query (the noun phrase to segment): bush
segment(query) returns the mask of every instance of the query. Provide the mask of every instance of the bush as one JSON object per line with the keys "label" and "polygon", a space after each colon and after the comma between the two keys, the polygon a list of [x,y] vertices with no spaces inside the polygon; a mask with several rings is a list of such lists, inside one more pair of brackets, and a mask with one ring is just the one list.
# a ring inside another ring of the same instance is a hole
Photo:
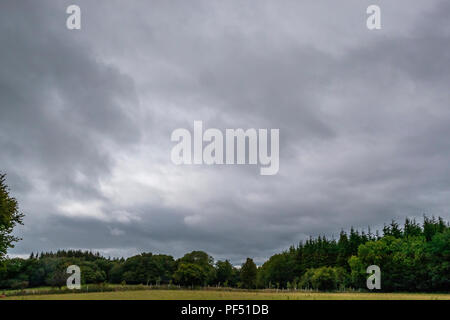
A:
{"label": "bush", "polygon": [[29,286],[29,282],[27,281],[18,281],[12,280],[10,284],[11,289],[13,289],[18,290],[18,289],[22,290],[28,287]]}
{"label": "bush", "polygon": [[335,290],[346,285],[347,275],[343,269],[338,267],[320,267],[322,268],[308,269],[301,279],[300,286],[307,289],[312,288],[318,290],[323,290],[328,291]]}

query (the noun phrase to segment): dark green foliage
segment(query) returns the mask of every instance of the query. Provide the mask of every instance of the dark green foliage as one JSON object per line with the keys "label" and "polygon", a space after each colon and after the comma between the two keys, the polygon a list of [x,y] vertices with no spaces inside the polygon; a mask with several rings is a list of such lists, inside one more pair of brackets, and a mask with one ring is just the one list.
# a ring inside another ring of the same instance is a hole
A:
{"label": "dark green foliage", "polygon": [[9,195],[9,189],[5,181],[5,174],[0,174],[0,262],[5,257],[8,248],[14,247],[14,243],[20,239],[11,235],[14,228],[17,224],[22,224],[23,214],[19,212],[17,200]]}
{"label": "dark green foliage", "polygon": [[428,275],[429,283],[429,288],[433,290],[444,291],[450,291],[450,228],[447,227],[443,232],[438,233],[433,236],[431,241],[426,244],[425,255],[425,260],[427,264],[426,274]]}
{"label": "dark green foliage", "polygon": [[414,237],[421,236],[422,234],[422,230],[421,226],[417,223],[415,219],[411,221],[410,219],[406,218],[404,226],[403,236],[408,238],[409,237]]}
{"label": "dark green foliage", "polygon": [[363,287],[367,276],[366,269],[369,265],[376,264],[382,269],[382,290],[387,291],[448,291],[450,287],[450,229],[441,219],[437,220],[425,218],[424,228],[419,230],[414,222],[405,223],[404,231],[399,233],[393,232],[392,223],[387,235],[376,241],[372,241],[360,246],[358,250],[358,255],[350,258],[351,275],[354,286]]}
{"label": "dark green foliage", "polygon": [[286,252],[272,256],[269,260],[262,265],[258,272],[258,282],[257,280],[258,287],[265,288],[271,286],[280,287],[284,288],[287,287],[287,282],[292,282],[296,275],[295,269],[295,256],[294,251],[289,251],[291,252]]}
{"label": "dark green foliage", "polygon": [[6,259],[0,267],[0,288],[10,288],[21,289],[26,287],[47,286],[59,287],[65,285],[68,276],[65,272],[67,266],[74,264],[80,266],[83,284],[119,283],[153,285],[174,283],[186,287],[196,286],[215,285],[248,288],[305,288],[321,290],[338,290],[346,288],[366,288],[367,267],[373,264],[381,267],[382,291],[450,291],[450,227],[441,219],[424,217],[422,226],[414,220],[407,219],[402,227],[394,221],[383,228],[383,234],[374,236],[369,229],[367,233],[351,228],[349,233],[341,231],[338,240],[323,237],[311,238],[286,251],[272,256],[259,269],[249,257],[240,269],[233,267],[229,261],[217,261],[214,265],[214,259],[203,251],[193,251],[176,260],[168,255],[145,253],[125,259],[107,259],[96,253],[85,251],[73,250],[44,253],[32,253],[29,259]]}
{"label": "dark green foliage", "polygon": [[231,263],[227,260],[223,261],[217,261],[216,266],[216,283],[219,285],[228,286],[232,285],[234,281],[233,277],[234,269]]}
{"label": "dark green foliage", "polygon": [[142,254],[128,258],[124,263],[118,263],[111,268],[110,274],[111,282],[116,283],[120,283],[124,281],[128,284],[158,284],[169,283],[175,268],[175,263],[173,257],[165,255],[154,255],[151,253],[144,253]]}
{"label": "dark green foliage", "polygon": [[211,267],[213,265],[214,259],[205,252],[201,251],[192,251],[192,252],[185,254],[181,259],[180,257],[179,262],[196,264],[205,268]]}
{"label": "dark green foliage", "polygon": [[[374,236],[370,230],[366,233],[357,231],[352,227],[349,234],[341,231],[338,242],[321,237],[308,240],[297,247],[283,253],[272,256],[258,271],[258,288],[276,288],[301,287],[325,290],[345,288],[349,287],[360,288],[366,288],[367,267],[373,264],[380,265],[382,272],[382,290],[389,291],[448,291],[450,287],[450,244],[449,227],[441,218],[437,219],[424,217],[424,222],[422,227],[414,220],[406,219],[403,229],[394,221],[384,227],[382,236]],[[312,279],[321,279],[332,278],[332,273],[339,274],[338,281],[332,286],[325,285],[332,280],[313,284]],[[333,272],[329,269],[325,267],[333,267]]]}
{"label": "dark green foliage", "polygon": [[[204,274],[204,278],[201,284],[214,284],[216,277],[216,270],[214,267],[214,259],[205,252],[201,251],[192,251],[192,252],[185,254],[183,257],[176,261],[177,269],[182,264],[192,264],[198,266],[202,270],[202,274]],[[175,282],[178,280],[174,278]]]}
{"label": "dark green foliage", "polygon": [[256,287],[257,271],[257,267],[256,265],[251,258],[247,258],[246,262],[242,265],[240,273],[241,281],[243,289],[244,288],[251,289]]}
{"label": "dark green foliage", "polygon": [[53,287],[57,287],[60,288],[66,285],[66,281],[68,276],[65,269],[61,268],[56,269],[50,273],[46,280],[46,284]]}
{"label": "dark green foliage", "polygon": [[199,286],[205,284],[206,278],[207,278],[207,274],[204,268],[197,264],[185,262],[181,262],[178,267],[173,276],[176,283],[185,286]]}
{"label": "dark green foliage", "polygon": [[321,268],[310,269],[303,275],[300,281],[299,286],[303,288],[310,288],[318,290],[330,291],[345,287],[346,281],[347,283],[347,278],[345,270],[339,267],[319,267]]}

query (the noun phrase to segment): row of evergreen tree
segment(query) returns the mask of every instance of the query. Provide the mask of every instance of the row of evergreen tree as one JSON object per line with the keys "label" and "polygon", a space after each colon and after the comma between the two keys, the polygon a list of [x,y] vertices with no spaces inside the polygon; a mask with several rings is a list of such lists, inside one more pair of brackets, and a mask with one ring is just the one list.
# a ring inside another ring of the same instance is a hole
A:
{"label": "row of evergreen tree", "polygon": [[184,286],[222,286],[246,288],[312,288],[320,290],[335,290],[351,288],[365,288],[366,268],[370,265],[378,265],[382,272],[382,291],[450,291],[450,226],[441,218],[429,218],[425,216],[421,225],[414,220],[407,219],[402,227],[394,221],[384,227],[381,233],[358,231],[353,228],[348,232],[341,231],[338,239],[329,239],[323,236],[312,238],[271,257],[259,268],[249,257],[241,267],[235,267],[228,260],[216,261],[204,251],[192,251],[178,260],[169,255],[145,253],[125,259],[107,258],[89,251],[71,250],[62,250],[55,252],[32,253],[29,259],[7,259],[0,268],[0,288],[21,288],[43,286],[64,286],[68,276],[65,271],[68,265],[80,265],[83,284],[103,282],[129,284],[176,284]]}

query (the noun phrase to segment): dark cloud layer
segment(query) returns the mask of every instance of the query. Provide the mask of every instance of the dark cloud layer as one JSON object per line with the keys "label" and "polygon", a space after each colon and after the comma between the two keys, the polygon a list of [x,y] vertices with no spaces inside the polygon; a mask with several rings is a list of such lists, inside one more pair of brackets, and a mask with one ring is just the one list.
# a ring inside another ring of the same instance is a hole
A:
{"label": "dark cloud layer", "polygon": [[[82,8],[82,31],[70,31],[65,28],[65,9],[72,1],[20,1],[3,1],[0,20],[0,169],[8,174],[8,181],[26,216],[25,225],[17,231],[23,240],[10,254],[72,247],[98,250],[106,254],[128,256],[141,251],[165,252],[177,256],[194,249],[206,250],[217,258],[231,258],[236,264],[249,255],[261,262],[268,256],[313,234],[336,235],[341,228],[379,226],[391,220],[428,213],[449,218],[450,146],[450,110],[448,106],[450,79],[450,4],[438,0],[412,4],[408,1],[381,1],[383,30],[371,32],[365,28],[365,9],[370,2],[351,0],[341,2],[291,1],[161,1],[76,1]],[[278,176],[260,176],[257,168],[250,166],[174,166],[170,160],[170,132],[179,127],[192,128],[193,120],[203,120],[206,127],[227,128],[280,128],[280,170]]]}

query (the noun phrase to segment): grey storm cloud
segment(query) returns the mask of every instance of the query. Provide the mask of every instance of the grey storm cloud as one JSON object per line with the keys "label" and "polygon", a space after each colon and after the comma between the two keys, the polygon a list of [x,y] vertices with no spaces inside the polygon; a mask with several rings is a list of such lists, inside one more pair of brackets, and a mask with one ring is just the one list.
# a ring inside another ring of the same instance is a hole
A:
{"label": "grey storm cloud", "polygon": [[[365,27],[366,9],[372,1],[189,1],[20,1],[2,1],[0,15],[0,170],[7,173],[8,183],[26,215],[25,224],[16,231],[23,238],[9,254],[16,255],[61,248],[93,249],[112,256],[129,256],[143,251],[162,252],[177,256],[194,249],[205,250],[217,258],[229,258],[237,264],[250,255],[259,262],[311,235],[337,235],[341,228],[379,227],[393,219],[433,214],[449,218],[450,154],[450,93],[450,3],[436,0],[413,4],[409,1],[381,1],[383,30],[370,31]],[[193,120],[202,120],[207,128],[280,128],[280,172],[274,176],[261,176],[255,166],[174,166],[170,160],[172,130],[182,127],[192,130]],[[76,2],[82,9],[82,30],[66,30],[66,6]]]}

